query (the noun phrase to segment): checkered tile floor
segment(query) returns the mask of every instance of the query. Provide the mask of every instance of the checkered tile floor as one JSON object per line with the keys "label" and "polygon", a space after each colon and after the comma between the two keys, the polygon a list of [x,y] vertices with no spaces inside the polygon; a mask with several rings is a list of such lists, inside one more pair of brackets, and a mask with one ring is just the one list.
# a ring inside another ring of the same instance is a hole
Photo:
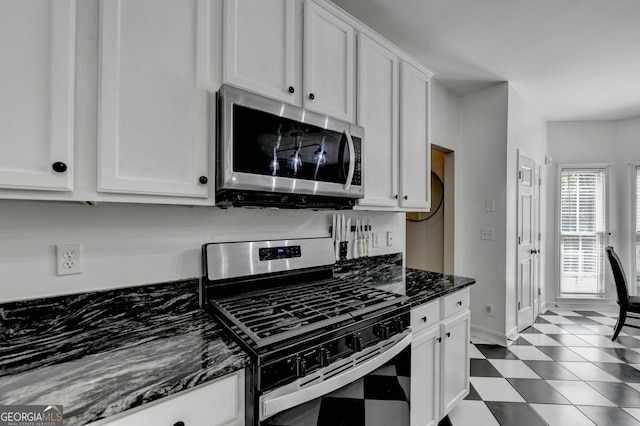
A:
{"label": "checkered tile floor", "polygon": [[539,316],[535,324],[521,333],[515,344],[507,349],[496,345],[471,344],[471,393],[449,416],[452,426],[571,425],[585,425],[612,426],[640,425],[640,330],[626,327],[615,342],[610,341],[618,313],[613,312],[575,311],[549,311]]}

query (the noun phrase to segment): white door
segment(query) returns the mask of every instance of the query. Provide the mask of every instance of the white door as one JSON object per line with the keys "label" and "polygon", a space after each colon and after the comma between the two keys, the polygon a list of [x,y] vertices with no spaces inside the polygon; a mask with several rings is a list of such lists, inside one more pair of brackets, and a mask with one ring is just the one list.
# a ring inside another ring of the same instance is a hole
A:
{"label": "white door", "polygon": [[355,50],[356,38],[354,29],[347,23],[329,11],[311,1],[307,0],[304,5],[304,91],[303,96],[305,108],[329,115],[350,122],[355,122]]}
{"label": "white door", "polygon": [[357,106],[358,124],[364,127],[366,143],[364,155],[365,198],[358,200],[358,205],[378,207],[395,207],[398,203],[398,165],[398,100],[399,96],[398,59],[394,53],[365,35],[360,34],[358,38],[358,99]]}
{"label": "white door", "polygon": [[410,414],[410,425],[436,426],[440,419],[439,411],[440,401],[440,354],[441,340],[439,327],[435,326],[430,330],[424,332],[413,339],[411,346],[411,379],[410,402],[411,407]]}
{"label": "white door", "polygon": [[442,408],[441,417],[445,416],[462,400],[469,394],[470,364],[469,352],[470,336],[470,313],[468,310],[441,323],[442,350]]}
{"label": "white door", "polygon": [[207,110],[210,62],[210,39],[211,11],[209,0],[102,0],[100,11],[100,76],[98,147],[98,191],[200,197],[207,197],[209,188],[214,181],[208,172],[207,149],[208,144],[207,131],[208,119]]}
{"label": "white door", "polygon": [[534,229],[534,248],[535,252],[533,256],[534,266],[533,295],[533,307],[534,311],[533,316],[534,322],[540,312],[540,302],[541,262],[541,234],[540,230],[541,212],[541,165],[535,162],[536,175],[535,182],[534,202],[535,206]]}
{"label": "white door", "polygon": [[430,207],[431,178],[430,167],[430,134],[429,130],[430,122],[430,77],[414,66],[406,62],[401,62],[400,130],[400,207],[412,211],[428,211]]}
{"label": "white door", "polygon": [[223,49],[224,81],[285,102],[301,104],[301,49],[300,36],[296,34],[296,23],[300,23],[302,10],[298,9],[300,19],[296,14],[296,0],[225,0],[224,5],[224,45]]}
{"label": "white door", "polygon": [[536,199],[536,166],[534,160],[519,151],[518,164],[518,202],[517,225],[517,314],[518,332],[532,325],[535,319],[535,280],[536,275],[535,270],[536,236],[536,218],[537,214]]}
{"label": "white door", "polygon": [[9,188],[69,191],[73,189],[73,149],[76,4],[75,0],[37,1],[20,1],[2,0],[0,6],[0,112],[0,188]]}

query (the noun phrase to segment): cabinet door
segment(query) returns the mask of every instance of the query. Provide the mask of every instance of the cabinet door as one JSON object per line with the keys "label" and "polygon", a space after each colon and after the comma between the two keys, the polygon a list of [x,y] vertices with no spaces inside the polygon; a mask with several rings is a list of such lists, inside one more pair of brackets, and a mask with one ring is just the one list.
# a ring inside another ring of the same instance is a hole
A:
{"label": "cabinet door", "polygon": [[301,99],[301,45],[296,49],[295,42],[297,38],[295,33],[296,11],[296,0],[225,0],[224,5],[224,81],[292,104],[297,99]]}
{"label": "cabinet door", "polygon": [[442,416],[447,415],[469,392],[470,363],[469,356],[470,330],[470,313],[467,311],[447,320],[443,321],[441,325],[442,330],[441,333],[443,341],[442,354]]}
{"label": "cabinet door", "polygon": [[414,338],[412,342],[411,357],[411,390],[410,399],[411,405],[410,422],[411,426],[436,426],[440,419],[439,413],[440,399],[440,328],[436,326]]}
{"label": "cabinet door", "polygon": [[[0,97],[0,188],[38,189],[43,190],[73,190],[73,160],[75,39],[76,1],[72,0],[4,1],[0,2]],[[65,163],[57,165],[54,170],[54,163]]]}
{"label": "cabinet door", "polygon": [[100,54],[101,64],[100,75],[98,149],[98,191],[182,196],[207,197],[207,186],[199,182],[202,175],[212,182],[207,169],[207,96],[210,49],[210,0],[102,0],[100,12]]}
{"label": "cabinet door", "polygon": [[398,190],[397,169],[398,157],[398,100],[399,96],[398,59],[394,53],[365,35],[360,34],[358,38],[358,94],[357,98],[358,124],[365,127],[364,166],[365,198],[358,201],[359,205],[378,207],[397,207]]}
{"label": "cabinet door", "polygon": [[430,77],[419,69],[406,62],[402,62],[400,120],[400,206],[408,210],[430,210],[430,193],[431,189],[430,180],[430,137],[429,133],[430,93]]}
{"label": "cabinet door", "polygon": [[136,426],[145,425],[172,426],[181,421],[186,425],[218,426],[245,425],[244,398],[244,373],[240,371],[217,380],[210,384],[203,385],[193,390],[183,392],[176,395],[141,408],[130,414],[125,413],[114,420],[107,419],[102,422],[97,422],[94,426]]}
{"label": "cabinet door", "polygon": [[325,114],[354,123],[355,37],[355,32],[352,26],[321,6],[308,0],[305,2],[304,39],[304,107]]}

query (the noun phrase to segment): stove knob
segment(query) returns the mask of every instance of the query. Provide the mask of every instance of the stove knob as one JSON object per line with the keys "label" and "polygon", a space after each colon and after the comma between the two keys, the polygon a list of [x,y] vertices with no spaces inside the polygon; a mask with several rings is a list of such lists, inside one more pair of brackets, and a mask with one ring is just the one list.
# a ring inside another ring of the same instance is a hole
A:
{"label": "stove knob", "polygon": [[353,349],[357,352],[362,351],[362,338],[359,334],[354,336],[354,341],[353,343],[354,347]]}
{"label": "stove knob", "polygon": [[306,361],[305,359],[301,357],[297,357],[296,360],[295,367],[296,373],[296,377],[301,378],[305,376],[306,374]]}
{"label": "stove knob", "polygon": [[383,340],[385,340],[389,338],[389,334],[390,328],[388,325],[383,325],[380,327],[379,334],[380,334],[379,337]]}
{"label": "stove knob", "polygon": [[325,367],[329,365],[330,363],[330,352],[328,349],[324,348],[319,348],[317,352],[318,363],[320,367]]}

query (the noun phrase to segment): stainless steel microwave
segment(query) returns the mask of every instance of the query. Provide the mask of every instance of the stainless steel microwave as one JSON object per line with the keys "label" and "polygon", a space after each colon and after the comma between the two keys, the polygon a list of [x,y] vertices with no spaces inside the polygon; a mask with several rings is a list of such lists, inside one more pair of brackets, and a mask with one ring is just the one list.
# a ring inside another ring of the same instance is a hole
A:
{"label": "stainless steel microwave", "polygon": [[363,181],[364,177],[363,170],[364,129],[359,126],[297,107],[228,85],[223,85],[217,94],[217,128],[216,147],[217,159],[216,182],[216,204],[222,207],[235,206],[257,206],[295,208],[327,208],[336,209],[353,207],[355,199],[364,197]]}

